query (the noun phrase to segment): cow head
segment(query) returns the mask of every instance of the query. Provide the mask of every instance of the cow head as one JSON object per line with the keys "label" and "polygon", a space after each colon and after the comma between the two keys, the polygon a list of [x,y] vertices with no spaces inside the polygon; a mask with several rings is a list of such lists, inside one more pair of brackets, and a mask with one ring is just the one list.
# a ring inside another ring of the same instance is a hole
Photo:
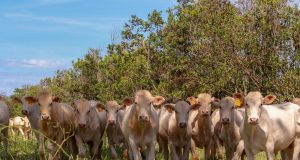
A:
{"label": "cow head", "polygon": [[165,107],[168,112],[176,114],[175,115],[176,122],[178,127],[182,128],[186,128],[188,123],[189,115],[189,111],[191,110],[195,110],[199,109],[200,105],[201,104],[197,103],[193,105],[190,106],[187,102],[183,101],[180,101],[175,104],[166,104],[162,107]]}
{"label": "cow head", "polygon": [[235,101],[234,98],[230,97],[225,97],[219,101],[215,101],[214,100],[213,105],[219,108],[220,118],[221,121],[224,125],[232,123],[234,120],[234,110],[238,107],[235,105]]}
{"label": "cow head", "polygon": [[[76,119],[76,124],[81,128],[86,128],[86,127],[89,122],[89,118],[91,111],[93,108],[91,104],[88,100],[82,99],[80,100],[76,100],[73,105],[75,111],[76,117],[75,115]],[[96,108],[98,105],[99,104],[96,104]]]}
{"label": "cow head", "polygon": [[216,98],[212,97],[211,96],[211,95],[206,93],[203,93],[199,94],[197,99],[197,103],[200,103],[201,105],[200,109],[199,107],[199,112],[200,116],[206,117],[210,115],[211,113],[211,104],[214,100]]}
{"label": "cow head", "polygon": [[56,97],[52,96],[50,92],[44,90],[40,92],[39,92],[37,100],[40,107],[41,117],[42,120],[51,120],[51,115],[50,115],[52,107],[52,105],[54,102],[59,103],[61,101],[59,97]]}
{"label": "cow head", "polygon": [[99,112],[106,111],[107,115],[107,121],[108,125],[112,125],[112,126],[116,125],[117,121],[117,117],[119,110],[124,109],[122,108],[121,108],[119,104],[115,101],[109,101],[105,104],[107,105],[98,105],[97,108]]}
{"label": "cow head", "polygon": [[249,92],[247,96],[245,97],[244,97],[241,95],[237,95],[236,94],[235,99],[238,99],[245,108],[246,115],[248,123],[251,124],[255,125],[259,123],[260,117],[262,110],[262,106],[265,104],[271,104],[276,98],[276,96],[272,95],[268,95],[264,97],[262,95],[260,92]]}
{"label": "cow head", "polygon": [[13,97],[13,102],[18,103],[16,104],[21,104],[22,108],[21,113],[25,116],[29,116],[33,111],[33,106],[37,105],[38,103],[36,102],[38,102],[37,98],[30,96],[25,96],[21,99],[17,97]]}
{"label": "cow head", "polygon": [[150,121],[151,111],[151,107],[154,105],[160,105],[166,100],[161,96],[157,96],[153,97],[149,91],[145,90],[138,90],[135,95],[134,104],[133,104],[135,108],[137,116],[138,121],[143,122],[148,122]]}

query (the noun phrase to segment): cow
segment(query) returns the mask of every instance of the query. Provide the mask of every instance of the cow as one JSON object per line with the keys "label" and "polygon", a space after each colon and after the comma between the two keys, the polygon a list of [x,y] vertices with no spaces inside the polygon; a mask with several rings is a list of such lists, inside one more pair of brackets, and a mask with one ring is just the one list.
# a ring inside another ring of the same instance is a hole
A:
{"label": "cow", "polygon": [[199,103],[201,106],[198,110],[190,112],[189,123],[191,123],[192,127],[192,131],[191,148],[192,158],[195,160],[199,159],[197,154],[196,151],[196,147],[204,148],[205,154],[205,160],[209,159],[212,155],[216,154],[211,152],[212,148],[213,140],[214,127],[212,123],[211,114],[211,104],[214,100],[214,97],[207,93],[202,93],[200,94],[199,94],[195,102],[195,103]]}
{"label": "cow", "polygon": [[30,130],[30,126],[29,121],[27,117],[23,117],[17,116],[18,117],[10,118],[9,123],[9,124],[11,131],[12,135],[15,135],[15,131],[16,131],[21,134],[24,140],[29,139]]}
{"label": "cow", "polygon": [[158,127],[158,116],[153,105],[158,105],[162,104],[165,100],[162,96],[157,96],[153,97],[149,91],[145,90],[138,90],[135,94],[134,100],[130,98],[124,98],[123,103],[126,107],[123,120],[122,122],[121,129],[125,138],[126,142],[129,146],[129,158],[136,160],[141,160],[142,158],[139,149],[143,150],[146,146],[146,160],[155,160],[155,149],[156,139]]}
{"label": "cow", "polygon": [[241,128],[242,132],[242,137],[244,141],[245,151],[249,160],[253,160],[255,155],[256,154],[261,151],[265,151],[268,160],[274,160],[276,152],[283,150],[283,151],[288,150],[291,146],[293,149],[292,155],[289,155],[289,159],[297,160],[298,158],[300,146],[299,143],[299,111],[299,106],[290,102],[281,104],[270,105],[277,97],[273,95],[267,95],[264,98],[260,92],[249,92],[245,98],[242,94],[236,95],[236,99],[240,99],[239,100],[245,108],[245,117]]}
{"label": "cow", "polygon": [[221,124],[221,129],[219,135],[221,136],[219,136],[221,140],[222,141],[226,151],[226,159],[230,160],[231,159],[241,159],[242,154],[244,149],[244,144],[240,131],[245,113],[245,112],[244,108],[239,109],[240,106],[236,106],[235,99],[232,97],[226,97],[217,102],[213,102],[215,107],[219,108],[219,115]]}
{"label": "cow", "polygon": [[[219,109],[215,109],[211,115],[212,122],[213,126],[213,132],[214,130],[213,137],[213,141],[211,149],[212,154],[214,154],[215,152],[216,159],[223,159],[223,153],[221,148],[223,144],[223,143],[220,136],[222,125],[220,118],[220,111]],[[214,106],[213,108],[215,108]],[[216,102],[216,99],[215,100]]]}
{"label": "cow", "polygon": [[293,98],[291,102],[296,104],[300,106],[300,98]]}
{"label": "cow", "polygon": [[101,112],[106,112],[107,116],[107,125],[106,132],[107,134],[109,147],[112,155],[112,158],[116,160],[117,159],[119,159],[116,151],[115,147],[118,146],[123,143],[124,152],[127,149],[124,136],[121,130],[121,124],[124,114],[123,106],[121,106],[115,101],[109,101],[104,105],[98,105],[98,111]]}
{"label": "cow", "polygon": [[3,152],[2,154],[4,159],[7,158],[8,141],[8,134],[9,118],[9,112],[8,107],[4,100],[4,98],[0,96],[0,132],[0,142],[4,143],[3,144]]}
{"label": "cow", "polygon": [[85,158],[85,149],[84,144],[88,144],[90,151],[90,157],[93,159],[101,159],[102,138],[104,133],[105,127],[107,127],[100,124],[102,124],[101,120],[98,115],[97,110],[101,110],[102,108],[102,104],[100,103],[95,104],[95,108],[88,100],[84,99],[79,99],[81,100],[76,100],[74,103],[74,107],[76,114],[76,126],[78,127],[75,134],[76,144],[78,148],[79,156],[80,160]]}
{"label": "cow", "polygon": [[188,124],[190,110],[197,110],[200,106],[199,104],[195,104],[191,106],[185,101],[179,101],[175,104],[165,104],[161,110],[161,114],[159,118],[159,132],[158,130],[159,139],[164,155],[164,159],[167,160],[169,159],[169,153],[168,144],[171,151],[172,159],[175,160],[187,160],[189,157],[192,130],[190,122]]}
{"label": "cow", "polygon": [[62,148],[65,144],[69,145],[70,152],[73,154],[76,152],[75,143],[75,139],[73,135],[75,128],[75,113],[74,109],[70,106],[66,104],[61,102],[60,98],[52,95],[49,91],[45,90],[41,90],[38,94],[37,98],[32,97],[31,101],[34,103],[38,103],[40,110],[40,130],[45,137],[48,138],[48,148],[50,152],[49,159],[60,159],[60,153]]}
{"label": "cow", "polygon": [[40,135],[40,123],[41,117],[40,110],[38,102],[36,98],[32,96],[25,96],[21,98],[21,99],[17,97],[13,97],[13,100],[14,102],[22,105],[22,108],[21,113],[28,118],[31,128],[32,129],[37,140],[38,146],[39,159],[43,160],[47,158],[45,157],[44,142],[44,137],[41,133]]}

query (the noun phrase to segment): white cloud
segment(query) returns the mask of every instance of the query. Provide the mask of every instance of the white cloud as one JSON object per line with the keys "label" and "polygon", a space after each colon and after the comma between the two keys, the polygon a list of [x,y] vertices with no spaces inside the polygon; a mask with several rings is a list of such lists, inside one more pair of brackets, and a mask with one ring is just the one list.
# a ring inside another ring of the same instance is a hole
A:
{"label": "white cloud", "polygon": [[55,60],[37,59],[26,59],[22,60],[1,60],[0,63],[5,66],[14,67],[26,67],[31,68],[35,67],[40,68],[57,68],[62,67],[64,63],[63,63],[60,61]]}
{"label": "white cloud", "polygon": [[91,18],[87,19],[73,18],[62,17],[52,16],[41,16],[29,14],[17,13],[7,13],[3,15],[8,18],[20,19],[21,20],[28,20],[45,23],[50,24],[48,23],[63,25],[74,26],[81,27],[85,27],[90,28],[96,30],[111,29],[116,22],[122,22],[126,20],[125,18],[110,17],[100,18]]}

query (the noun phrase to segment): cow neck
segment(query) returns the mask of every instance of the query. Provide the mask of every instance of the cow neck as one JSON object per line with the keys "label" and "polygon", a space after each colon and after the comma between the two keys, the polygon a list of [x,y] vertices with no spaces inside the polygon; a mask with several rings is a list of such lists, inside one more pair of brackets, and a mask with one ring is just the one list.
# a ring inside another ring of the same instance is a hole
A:
{"label": "cow neck", "polygon": [[131,107],[130,114],[129,127],[135,132],[137,133],[135,134],[141,135],[143,137],[146,130],[147,130],[152,127],[151,126],[150,121],[148,122],[139,122],[138,120],[138,116],[136,110],[136,105],[134,105]]}
{"label": "cow neck", "polygon": [[39,125],[41,119],[39,118],[41,118],[40,114],[41,116],[39,109],[39,105],[36,104],[30,108],[29,112],[30,114],[26,116],[28,119],[32,128],[36,130],[38,130],[40,126]]}
{"label": "cow neck", "polygon": [[231,123],[227,124],[226,125],[222,124],[222,128],[223,128],[225,132],[225,136],[229,138],[229,142],[233,142],[231,141],[235,139],[233,138],[239,136],[239,129],[237,124],[235,120],[235,118],[233,118]]}
{"label": "cow neck", "polygon": [[88,128],[93,129],[91,130],[95,130],[99,129],[100,124],[100,120],[98,116],[97,112],[95,108],[91,108],[91,111],[89,116],[88,117]]}

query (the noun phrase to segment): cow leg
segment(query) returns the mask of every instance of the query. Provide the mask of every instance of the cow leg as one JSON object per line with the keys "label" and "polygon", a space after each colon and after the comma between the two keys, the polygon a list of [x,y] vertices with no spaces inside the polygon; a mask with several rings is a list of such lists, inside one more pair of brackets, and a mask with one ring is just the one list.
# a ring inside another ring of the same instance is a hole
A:
{"label": "cow leg", "polygon": [[99,157],[98,151],[100,143],[102,143],[100,141],[102,140],[99,139],[95,141],[92,143],[92,146],[91,151],[92,155],[91,153],[92,159],[99,159],[97,158],[101,159],[101,156]]}
{"label": "cow leg", "polygon": [[199,160],[198,156],[196,152],[196,146],[195,142],[191,137],[191,149],[192,159],[195,160]]}
{"label": "cow leg", "polygon": [[211,144],[209,143],[210,144],[206,144],[204,148],[205,152],[205,160],[207,160],[211,157],[210,154],[211,148]]}
{"label": "cow leg", "polygon": [[75,135],[76,144],[78,149],[78,152],[79,160],[83,160],[85,156],[85,150],[83,141],[79,135]]}
{"label": "cow leg", "polygon": [[173,157],[170,159],[175,160],[179,160],[179,158],[177,152],[177,148],[171,143],[170,144],[171,155]]}
{"label": "cow leg", "polygon": [[129,146],[130,146],[133,157],[134,160],[142,160],[142,158],[140,154],[137,146],[133,138],[130,137],[129,140]]}
{"label": "cow leg", "polygon": [[299,156],[300,158],[299,152],[300,154],[300,139],[297,137],[294,141],[294,145],[293,156],[293,160],[298,160]]}
{"label": "cow leg", "polygon": [[190,140],[189,143],[185,145],[183,149],[183,153],[182,160],[186,160],[189,159],[189,155],[190,145]]}
{"label": "cow leg", "polygon": [[113,141],[112,143],[110,139],[109,141],[108,141],[111,153],[113,159],[116,160],[117,160],[118,156],[116,151],[115,148],[115,144],[114,146]]}
{"label": "cow leg", "polygon": [[3,148],[4,146],[3,153],[3,158],[6,159],[7,157],[8,143],[8,128],[6,127],[5,129],[4,127],[1,131],[0,139],[2,139],[3,143]]}
{"label": "cow leg", "polygon": [[20,127],[18,127],[19,134],[20,132],[24,140],[26,140],[24,132],[22,128]]}
{"label": "cow leg", "polygon": [[267,141],[265,149],[266,155],[267,156],[267,160],[273,160],[275,158],[274,149],[274,143],[271,141],[272,142],[268,141]]}
{"label": "cow leg", "polygon": [[169,159],[169,152],[168,145],[168,141],[160,137],[159,140],[160,138],[160,143],[162,151],[163,151],[164,159],[167,160]]}
{"label": "cow leg", "polygon": [[148,150],[147,157],[146,159],[149,160],[155,160],[155,144],[156,142],[155,141],[151,141],[151,142],[147,147],[147,152]]}
{"label": "cow leg", "polygon": [[46,159],[45,154],[45,150],[44,146],[45,142],[45,138],[41,135],[43,134],[37,134],[36,132],[36,136],[38,143],[37,141],[38,145],[38,149],[39,157],[40,160],[44,160]]}
{"label": "cow leg", "polygon": [[235,152],[233,158],[233,160],[237,160],[242,158],[243,153],[244,149],[244,141],[242,140],[240,140],[238,144]]}

